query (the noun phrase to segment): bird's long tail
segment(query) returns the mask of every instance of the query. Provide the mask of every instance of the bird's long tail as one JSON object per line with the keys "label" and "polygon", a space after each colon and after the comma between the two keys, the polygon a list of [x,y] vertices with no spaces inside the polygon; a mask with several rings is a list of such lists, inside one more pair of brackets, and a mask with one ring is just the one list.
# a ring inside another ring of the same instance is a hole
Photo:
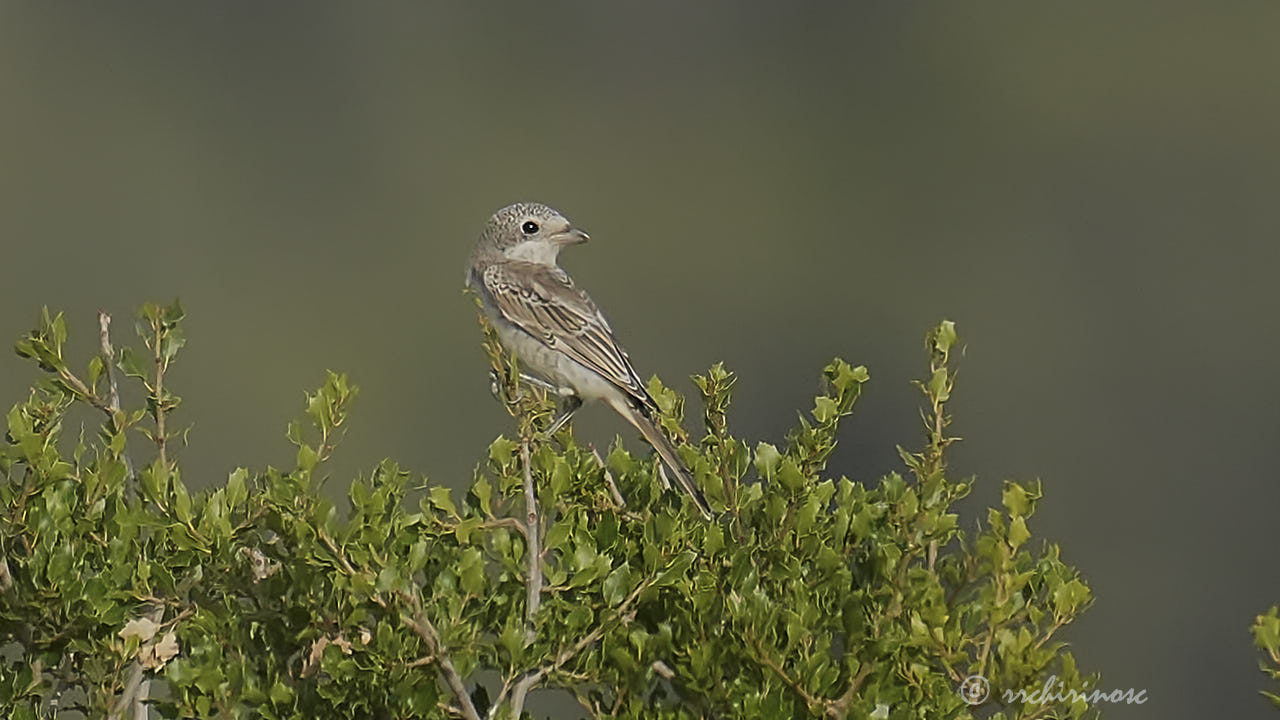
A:
{"label": "bird's long tail", "polygon": [[712,517],[709,506],[701,491],[697,488],[679,460],[675,448],[658,427],[638,409],[628,405],[617,409],[642,435],[656,450],[683,490],[688,494],[704,517],[708,519]]}

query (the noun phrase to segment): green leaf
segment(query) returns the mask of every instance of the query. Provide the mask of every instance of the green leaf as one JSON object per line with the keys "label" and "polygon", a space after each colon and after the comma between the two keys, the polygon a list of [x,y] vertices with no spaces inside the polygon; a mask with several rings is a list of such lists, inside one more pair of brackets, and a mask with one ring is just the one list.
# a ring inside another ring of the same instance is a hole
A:
{"label": "green leaf", "polygon": [[515,622],[516,615],[511,615],[512,621],[506,624],[500,634],[499,641],[508,654],[513,657],[518,657],[520,651],[523,646],[525,634],[516,620]]}
{"label": "green leaf", "polygon": [[96,387],[104,372],[104,363],[101,355],[95,355],[90,359],[88,369],[88,386],[91,390]]}
{"label": "green leaf", "polygon": [[432,506],[447,513],[452,516],[457,517],[458,513],[455,505],[451,498],[450,488],[443,486],[433,486],[429,492],[430,501]]}
{"label": "green leaf", "polygon": [[467,548],[462,554],[458,569],[462,588],[471,595],[476,596],[483,595],[485,584],[483,555],[479,549],[473,548]]}
{"label": "green leaf", "polygon": [[653,583],[658,586],[663,586],[673,584],[682,578],[692,565],[696,558],[696,553],[688,549],[677,556],[659,574]]}
{"label": "green leaf", "polygon": [[949,398],[949,389],[948,385],[949,375],[946,368],[938,368],[932,375],[927,385],[930,396],[940,402],[946,402]]}
{"label": "green leaf", "polygon": [[602,591],[605,602],[610,606],[615,606],[621,603],[631,589],[630,569],[628,563],[623,563],[607,576],[602,585]]}
{"label": "green leaf", "polygon": [[784,457],[781,462],[777,474],[777,478],[781,485],[789,491],[793,493],[798,492],[805,485],[805,477],[794,459],[790,457]]}
{"label": "green leaf", "polygon": [[704,550],[708,556],[714,556],[725,547],[725,542],[724,533],[719,525],[711,525],[707,530],[704,545]]}
{"label": "green leaf", "polygon": [[181,328],[175,327],[168,331],[162,341],[162,356],[166,364],[172,361],[179,351],[186,343],[184,333]]}
{"label": "green leaf", "polygon": [[376,586],[377,591],[381,593],[390,592],[402,589],[404,584],[401,576],[396,567],[389,566],[382,569],[378,574]]}
{"label": "green leaf", "polygon": [[550,474],[549,483],[549,487],[553,497],[558,498],[563,498],[569,488],[570,476],[570,471],[568,463],[562,457],[557,457],[554,462],[554,466]]}
{"label": "green leaf", "polygon": [[486,476],[480,475],[473,484],[472,488],[472,492],[477,499],[480,509],[487,515],[492,515],[492,500],[493,490],[492,485]]}
{"label": "green leaf", "polygon": [[278,679],[272,686],[269,692],[269,697],[272,703],[278,707],[286,706],[292,702],[294,695],[293,691]]}
{"label": "green leaf", "polygon": [[180,299],[175,298],[174,302],[170,305],[164,308],[162,317],[165,323],[172,325],[177,324],[185,318],[185,312],[181,304]]}
{"label": "green leaf", "polygon": [[489,457],[492,462],[499,467],[504,468],[509,466],[513,462],[515,450],[519,447],[518,443],[502,436],[500,436],[493,441],[489,448]]}
{"label": "green leaf", "polygon": [[838,358],[823,371],[831,378],[831,385],[841,393],[846,393],[869,381],[869,372],[865,366],[851,366],[843,360]]}
{"label": "green leaf", "polygon": [[553,525],[545,534],[544,543],[545,549],[550,550],[556,550],[562,547],[570,536],[573,529],[573,524],[568,520],[563,520]]}
{"label": "green leaf", "polygon": [[1002,503],[1012,517],[1026,516],[1030,510],[1030,503],[1027,491],[1018,483],[1010,482],[1006,484],[1002,493]]}
{"label": "green leaf", "polygon": [[248,475],[248,471],[244,468],[238,468],[229,475],[227,483],[227,499],[228,507],[233,509],[242,505],[247,498],[247,492],[246,483]]}
{"label": "green leaf", "polygon": [[59,311],[53,319],[51,325],[51,329],[55,348],[59,349],[65,344],[67,337],[65,318],[63,313]]}
{"label": "green leaf", "polygon": [[954,321],[943,320],[937,328],[934,335],[933,343],[936,350],[943,355],[947,355],[957,340],[957,334]]}
{"label": "green leaf", "polygon": [[1057,588],[1054,592],[1055,611],[1061,617],[1071,617],[1088,601],[1091,595],[1089,588],[1077,579],[1073,579]]}
{"label": "green leaf", "polygon": [[191,498],[183,482],[175,476],[173,479],[172,488],[174,508],[179,520],[185,523],[190,523],[192,518],[191,509]]}
{"label": "green leaf", "polygon": [[678,394],[666,387],[656,375],[650,378],[647,389],[657,405],[660,411],[665,415],[676,414],[680,399]]}
{"label": "green leaf", "polygon": [[413,544],[410,548],[406,563],[410,572],[415,573],[420,572],[425,565],[427,558],[427,545],[425,541],[419,540]]}
{"label": "green leaf", "polygon": [[134,351],[130,347],[125,347],[120,350],[118,364],[119,368],[126,376],[146,380],[147,374],[143,367],[142,362]]}
{"label": "green leaf", "polygon": [[1030,537],[1030,533],[1026,525],[1025,517],[1017,516],[1010,522],[1008,533],[1008,540],[1011,546],[1016,549],[1026,542]]}
{"label": "green leaf", "polygon": [[1258,615],[1252,628],[1255,645],[1261,649],[1274,651],[1280,649],[1280,606],[1272,606],[1266,614]]}
{"label": "green leaf", "polygon": [[311,473],[319,463],[319,457],[315,449],[308,445],[302,443],[299,447],[296,457],[296,464],[299,469],[305,473]]}
{"label": "green leaf", "polygon": [[826,396],[817,396],[815,399],[815,406],[812,412],[815,419],[821,424],[825,424],[835,419],[839,416],[839,409],[835,401]]}
{"label": "green leaf", "polygon": [[774,479],[777,468],[782,456],[775,446],[769,443],[761,442],[757,445],[755,456],[755,464],[757,471],[763,479],[770,481]]}
{"label": "green leaf", "polygon": [[566,617],[565,622],[568,627],[571,631],[581,630],[591,623],[593,616],[592,609],[586,605],[576,605],[569,613]]}

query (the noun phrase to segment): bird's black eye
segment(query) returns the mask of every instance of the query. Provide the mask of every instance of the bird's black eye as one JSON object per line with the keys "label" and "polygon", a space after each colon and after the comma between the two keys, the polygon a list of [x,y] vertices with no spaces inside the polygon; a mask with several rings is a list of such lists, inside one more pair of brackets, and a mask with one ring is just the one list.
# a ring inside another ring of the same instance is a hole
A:
{"label": "bird's black eye", "polygon": [[525,221],[521,227],[523,233],[527,235],[537,234],[540,225],[533,221]]}

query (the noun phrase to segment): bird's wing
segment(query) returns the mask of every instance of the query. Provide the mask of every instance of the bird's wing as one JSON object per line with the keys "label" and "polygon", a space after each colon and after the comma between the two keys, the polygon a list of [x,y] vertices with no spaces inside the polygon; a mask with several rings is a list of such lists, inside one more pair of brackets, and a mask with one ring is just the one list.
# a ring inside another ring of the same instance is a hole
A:
{"label": "bird's wing", "polygon": [[491,265],[484,269],[481,278],[501,316],[549,347],[558,350],[613,383],[645,407],[652,407],[653,402],[625,352],[618,344],[607,321],[587,294],[575,286],[571,278],[560,269],[525,262],[505,262]]}

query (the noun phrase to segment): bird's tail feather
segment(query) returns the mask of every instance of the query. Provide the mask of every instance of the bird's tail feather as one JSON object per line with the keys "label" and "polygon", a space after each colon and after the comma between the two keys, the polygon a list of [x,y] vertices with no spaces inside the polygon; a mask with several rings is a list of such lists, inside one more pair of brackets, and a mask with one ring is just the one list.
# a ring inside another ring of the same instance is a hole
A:
{"label": "bird's tail feather", "polygon": [[704,517],[710,519],[712,515],[708,504],[702,493],[694,484],[692,479],[682,465],[674,447],[658,427],[638,410],[633,407],[628,406],[622,414],[643,436],[656,450],[683,490],[688,494]]}

